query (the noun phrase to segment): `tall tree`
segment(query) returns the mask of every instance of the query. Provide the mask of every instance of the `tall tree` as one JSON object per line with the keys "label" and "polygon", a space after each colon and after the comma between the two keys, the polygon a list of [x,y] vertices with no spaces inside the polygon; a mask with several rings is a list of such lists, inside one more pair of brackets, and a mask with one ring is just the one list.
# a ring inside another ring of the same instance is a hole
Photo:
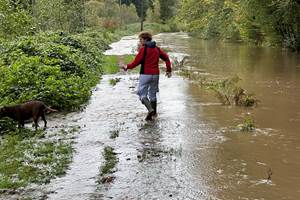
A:
{"label": "tall tree", "polygon": [[166,22],[174,16],[176,7],[177,0],[159,0],[160,4],[160,17],[163,22]]}
{"label": "tall tree", "polygon": [[147,21],[150,22],[154,22],[159,23],[161,22],[160,15],[160,0],[154,0],[153,4],[153,8],[149,9],[148,8],[147,15]]}
{"label": "tall tree", "polygon": [[[145,17],[143,17],[145,20],[146,16],[146,15],[148,8],[153,8],[153,1],[155,0],[121,0],[121,3],[122,4],[131,5],[129,4],[134,4],[136,8],[137,15],[141,18],[143,16]],[[119,3],[120,1],[120,0],[114,0]],[[143,4],[143,8],[142,10],[142,6]],[[143,14],[142,12],[143,9]]]}
{"label": "tall tree", "polygon": [[84,19],[84,6],[85,0],[65,0],[65,5],[68,16],[69,24],[69,31],[72,32],[82,32],[84,29],[85,22]]}
{"label": "tall tree", "polygon": [[4,37],[7,38],[26,34],[31,32],[31,31],[33,27],[33,19],[30,12],[31,11],[24,9],[29,5],[24,2],[5,0],[0,0],[0,37]]}

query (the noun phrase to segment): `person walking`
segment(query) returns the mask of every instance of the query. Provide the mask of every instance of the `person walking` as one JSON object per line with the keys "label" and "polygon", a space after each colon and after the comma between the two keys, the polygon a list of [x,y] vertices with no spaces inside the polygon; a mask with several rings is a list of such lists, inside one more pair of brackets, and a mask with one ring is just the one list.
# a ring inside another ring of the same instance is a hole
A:
{"label": "person walking", "polygon": [[171,77],[172,73],[171,63],[169,57],[163,50],[156,46],[156,42],[152,40],[152,35],[148,32],[141,32],[139,35],[138,53],[135,58],[132,62],[126,65],[124,64],[120,64],[120,67],[126,71],[129,69],[132,69],[141,64],[140,73],[138,91],[139,98],[143,104],[144,104],[148,111],[146,118],[146,120],[152,120],[157,114],[157,99],[156,94],[159,89],[159,73],[160,75],[159,66],[159,59],[161,59],[165,62],[166,66],[166,75],[169,79]]}

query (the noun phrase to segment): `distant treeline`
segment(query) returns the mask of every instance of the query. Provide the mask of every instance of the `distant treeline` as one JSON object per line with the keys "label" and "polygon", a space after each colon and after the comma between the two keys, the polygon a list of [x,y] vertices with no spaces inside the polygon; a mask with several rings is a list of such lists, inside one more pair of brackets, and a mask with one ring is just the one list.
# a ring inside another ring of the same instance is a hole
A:
{"label": "distant treeline", "polygon": [[228,41],[240,41],[249,42],[258,45],[265,45],[280,46],[288,48],[294,51],[300,51],[300,0],[50,0],[0,0],[0,38],[8,39],[20,36],[33,34],[45,31],[56,31],[58,30],[71,33],[79,33],[90,29],[94,30],[103,29],[114,30],[124,25],[138,22],[142,20],[153,23],[160,23],[167,24],[173,31],[180,30],[191,32],[201,36],[203,38],[208,39],[217,38]]}
{"label": "distant treeline", "polygon": [[39,32],[48,31],[62,31],[70,33],[80,33],[90,29],[95,30],[100,29],[113,30],[125,25],[147,20],[149,22],[167,23],[175,14],[178,0],[50,0],[0,0],[0,38],[9,39],[21,36],[34,34]]}
{"label": "distant treeline", "polygon": [[136,8],[137,13],[139,17],[143,16],[147,21],[164,23],[168,23],[171,18],[176,14],[176,10],[180,1],[181,0],[116,0],[123,4],[130,5],[130,4],[134,4]]}
{"label": "distant treeline", "polygon": [[38,32],[47,31],[56,31],[58,30],[71,33],[79,33],[84,31],[87,29],[113,29],[117,28],[122,24],[127,24],[140,21],[137,15],[135,6],[132,4],[127,5],[125,4],[119,4],[114,0],[0,0],[0,38],[8,39],[20,36],[33,34]]}
{"label": "distant treeline", "polygon": [[252,42],[256,44],[276,45],[286,47],[295,51],[300,51],[300,0],[182,0],[179,8],[178,9],[177,21],[184,24],[188,31],[194,32],[199,34],[204,38],[219,38],[234,41],[245,41]]}

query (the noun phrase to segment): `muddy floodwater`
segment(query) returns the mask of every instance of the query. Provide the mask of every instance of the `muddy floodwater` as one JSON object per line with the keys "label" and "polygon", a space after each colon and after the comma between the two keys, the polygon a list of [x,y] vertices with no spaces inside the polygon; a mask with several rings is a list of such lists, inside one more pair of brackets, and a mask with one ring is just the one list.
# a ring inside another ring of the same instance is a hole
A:
{"label": "muddy floodwater", "polygon": [[[168,36],[163,33],[160,37],[163,45],[169,46],[173,52],[189,54],[189,59],[184,66],[196,71],[198,70],[218,76],[230,76],[237,75],[242,79],[240,83],[242,87],[251,93],[255,94],[260,101],[257,107],[248,109],[232,106],[221,106],[214,103],[216,99],[195,84],[188,84],[186,93],[193,101],[184,107],[194,113],[195,120],[210,127],[210,131],[225,137],[225,141],[213,144],[211,150],[207,149],[205,155],[196,151],[202,149],[206,146],[191,138],[198,137],[203,137],[203,132],[197,135],[189,134],[189,130],[185,131],[184,142],[193,140],[192,144],[185,146],[186,150],[193,152],[189,162],[196,164],[186,172],[193,176],[209,177],[208,186],[214,190],[215,197],[222,199],[300,199],[300,86],[300,55],[277,49],[257,47],[250,47],[245,45],[204,41],[192,38],[187,38],[179,34]],[[254,120],[257,130],[252,133],[245,133],[234,131],[234,128],[247,113],[251,115]],[[206,165],[209,169],[205,175],[200,165]],[[271,181],[267,179],[271,171]]]}
{"label": "muddy floodwater", "polygon": [[[300,56],[289,52],[270,48],[254,47],[238,44],[222,43],[192,38],[182,32],[173,34],[158,34],[155,39],[161,47],[167,49],[171,57],[180,60],[185,57],[184,68],[216,76],[227,77],[237,75],[241,78],[240,85],[250,93],[254,93],[259,100],[258,106],[251,108],[222,105],[213,93],[202,88],[196,83],[177,75],[169,79],[161,75],[160,80],[160,91],[158,95],[158,117],[152,122],[145,122],[146,110],[139,101],[136,93],[138,81],[138,74],[121,72],[114,75],[105,75],[95,89],[92,96],[85,109],[82,111],[65,115],[54,115],[49,118],[49,127],[59,127],[67,124],[81,127],[80,132],[76,137],[74,146],[75,150],[73,161],[65,176],[56,179],[41,189],[47,192],[47,199],[70,199],[74,200],[95,199],[161,199],[187,199],[262,200],[300,200]],[[102,152],[105,146],[113,147],[118,161],[110,176],[115,177],[111,183],[99,183],[101,166],[105,163]],[[133,52],[138,39],[134,36],[123,38],[119,43],[115,43],[107,54],[121,55]],[[254,120],[256,129],[252,132],[241,132],[236,127],[249,114]],[[119,78],[120,82],[113,86],[109,81],[114,78]],[[111,138],[112,133],[117,133],[117,138]]]}

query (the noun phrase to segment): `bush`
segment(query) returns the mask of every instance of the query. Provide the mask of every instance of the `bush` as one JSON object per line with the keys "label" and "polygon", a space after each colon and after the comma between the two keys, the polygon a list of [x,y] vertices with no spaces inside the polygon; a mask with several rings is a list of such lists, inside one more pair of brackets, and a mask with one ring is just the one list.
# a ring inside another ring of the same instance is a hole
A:
{"label": "bush", "polygon": [[243,123],[237,125],[237,128],[241,131],[246,132],[250,132],[255,130],[255,126],[254,121],[251,116],[247,115],[243,120]]}
{"label": "bush", "polygon": [[101,52],[109,48],[108,44],[112,41],[113,37],[109,33],[103,32],[90,32],[78,35],[71,35],[60,32],[54,33],[43,33],[35,36],[23,37],[6,45],[0,57],[0,105],[4,105],[20,103],[33,99],[42,101],[58,109],[62,109],[66,110],[75,109],[88,100],[91,94],[90,90],[98,81],[103,72],[102,68],[103,58]]}

